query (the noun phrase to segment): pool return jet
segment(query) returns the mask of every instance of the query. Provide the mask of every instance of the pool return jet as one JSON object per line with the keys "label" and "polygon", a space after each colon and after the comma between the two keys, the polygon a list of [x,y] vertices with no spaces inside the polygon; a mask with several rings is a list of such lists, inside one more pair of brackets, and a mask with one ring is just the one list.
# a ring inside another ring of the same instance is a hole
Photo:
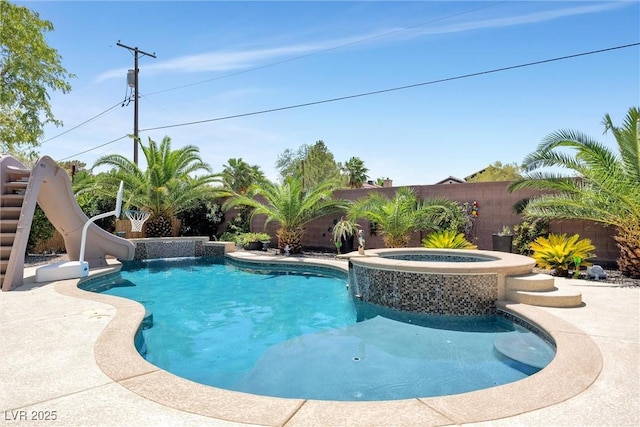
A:
{"label": "pool return jet", "polygon": [[35,282],[45,282],[70,279],[75,278],[87,277],[89,272],[89,263],[84,260],[88,228],[94,222],[99,219],[106,218],[113,215],[119,217],[121,213],[121,208],[123,196],[123,189],[124,185],[121,180],[117,196],[115,210],[113,211],[97,215],[86,221],[82,229],[80,253],[78,261],[72,261],[50,264],[37,268],[35,278]]}

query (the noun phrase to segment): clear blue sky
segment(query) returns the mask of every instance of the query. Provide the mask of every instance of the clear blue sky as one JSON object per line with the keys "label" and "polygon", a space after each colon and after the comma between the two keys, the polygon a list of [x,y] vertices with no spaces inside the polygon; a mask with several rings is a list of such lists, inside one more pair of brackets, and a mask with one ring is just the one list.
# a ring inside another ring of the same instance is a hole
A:
{"label": "clear blue sky", "polygon": [[[614,146],[611,135],[602,136],[601,118],[608,113],[619,124],[630,107],[640,105],[640,50],[639,46],[512,70],[276,112],[149,131],[144,129],[220,118],[423,83],[633,43],[640,42],[640,2],[636,1],[508,1],[275,2],[207,1],[74,2],[18,1],[54,24],[55,31],[47,34],[48,43],[61,53],[64,67],[75,76],[70,94],[52,93],[53,112],[66,126],[47,128],[40,152],[59,160],[72,157],[90,165],[102,154],[119,153],[132,158],[132,142],[128,137],[83,154],[77,154],[133,132],[133,103],[120,107],[127,94],[126,73],[133,65],[133,54],[116,45],[117,41],[156,54],[158,58],[140,57],[140,101],[139,124],[143,141],[171,136],[174,148],[189,144],[198,146],[203,159],[219,172],[230,157],[239,157],[262,168],[269,178],[276,179],[275,160],[284,151],[323,140],[339,162],[357,155],[368,166],[370,178],[391,177],[396,185],[432,184],[451,175],[462,178],[496,161],[520,163],[548,133],[561,129],[577,129]],[[58,137],[56,136],[115,106],[106,114]]]}

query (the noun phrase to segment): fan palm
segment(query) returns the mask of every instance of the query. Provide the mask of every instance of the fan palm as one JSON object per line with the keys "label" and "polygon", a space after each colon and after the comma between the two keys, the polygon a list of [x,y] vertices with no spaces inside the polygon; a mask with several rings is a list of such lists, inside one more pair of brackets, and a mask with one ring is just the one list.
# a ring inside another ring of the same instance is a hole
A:
{"label": "fan palm", "polygon": [[[608,114],[602,120],[606,132],[611,131],[617,141],[617,153],[606,146],[577,131],[561,130],[553,133],[543,140],[536,151],[528,155],[524,161],[526,176],[510,185],[511,191],[523,188],[533,188],[552,191],[552,193],[539,196],[531,200],[524,211],[526,216],[547,219],[575,219],[588,220],[616,227],[617,231],[615,238],[620,249],[618,265],[623,274],[640,278],[640,108],[630,108],[621,127],[615,126]],[[573,176],[540,170],[546,167],[560,167],[574,172]],[[573,150],[573,154],[566,153],[566,149]]]}
{"label": "fan palm", "polygon": [[347,177],[347,184],[349,188],[362,188],[363,184],[367,181],[368,175],[367,176],[368,169],[364,166],[364,162],[360,158],[356,157],[351,157],[342,167],[342,171]]}
{"label": "fan palm", "polygon": [[291,253],[299,253],[302,246],[301,242],[305,231],[304,226],[309,222],[322,216],[330,214],[345,208],[345,202],[331,197],[337,185],[334,181],[327,181],[310,188],[303,188],[302,179],[300,175],[285,178],[281,184],[265,181],[251,185],[245,194],[236,193],[224,203],[223,209],[238,206],[247,206],[253,208],[252,215],[261,214],[265,215],[267,219],[265,225],[272,221],[279,223],[280,227],[276,233],[278,240],[278,247],[282,253],[288,244]]}
{"label": "fan palm", "polygon": [[382,236],[386,247],[407,247],[410,241],[411,233],[421,230],[438,230],[445,229],[462,214],[460,207],[456,202],[441,198],[431,198],[420,201],[414,191],[407,187],[401,187],[396,192],[393,198],[389,199],[378,193],[372,193],[366,198],[355,201],[348,211],[348,217],[352,220],[363,218],[375,224],[378,231]]}
{"label": "fan palm", "polygon": [[[171,149],[171,138],[165,137],[159,145],[149,138],[148,146],[140,144],[148,167],[144,172],[134,162],[119,154],[103,156],[96,161],[93,167],[110,166],[114,168],[107,173],[98,175],[97,188],[103,191],[112,191],[121,180],[125,183],[125,208],[132,206],[150,211],[152,215],[147,224],[147,233],[151,238],[170,235],[166,225],[180,212],[190,207],[193,201],[206,196],[211,190],[209,184],[219,180],[212,172],[210,166],[202,161],[197,147],[190,145],[174,150]],[[202,171],[206,173],[198,176],[193,174]],[[154,227],[155,223],[165,225],[162,227]]]}

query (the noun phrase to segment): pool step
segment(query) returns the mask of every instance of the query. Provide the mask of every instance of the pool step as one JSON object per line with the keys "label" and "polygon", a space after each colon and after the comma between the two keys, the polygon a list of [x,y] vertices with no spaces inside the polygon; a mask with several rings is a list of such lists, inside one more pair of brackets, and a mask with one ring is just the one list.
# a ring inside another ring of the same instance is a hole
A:
{"label": "pool step", "polygon": [[151,310],[145,309],[145,313],[142,324],[142,329],[145,330],[149,329],[153,327],[153,313]]}
{"label": "pool step", "polygon": [[555,351],[548,345],[542,341],[539,337],[532,333],[513,333],[500,336],[494,342],[494,348],[503,355],[519,362],[538,369],[542,369],[550,363],[555,356]]}
{"label": "pool step", "polygon": [[577,307],[582,305],[582,294],[577,291],[569,289],[558,289],[555,285],[555,281],[554,277],[546,274],[534,273],[517,276],[511,276],[506,278],[507,299],[513,301],[530,305],[549,307],[560,307],[564,308],[573,307]]}

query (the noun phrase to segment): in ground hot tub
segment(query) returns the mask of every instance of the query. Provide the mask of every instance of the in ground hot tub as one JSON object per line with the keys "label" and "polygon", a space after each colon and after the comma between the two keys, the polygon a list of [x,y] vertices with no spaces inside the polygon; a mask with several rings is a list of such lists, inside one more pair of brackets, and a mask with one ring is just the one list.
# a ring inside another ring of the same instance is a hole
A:
{"label": "in ground hot tub", "polygon": [[349,274],[350,292],[360,301],[411,313],[448,316],[486,316],[496,314],[495,301],[505,299],[505,277],[530,273],[535,263],[532,258],[515,254],[490,251],[416,248],[366,250],[364,255],[349,254]]}

